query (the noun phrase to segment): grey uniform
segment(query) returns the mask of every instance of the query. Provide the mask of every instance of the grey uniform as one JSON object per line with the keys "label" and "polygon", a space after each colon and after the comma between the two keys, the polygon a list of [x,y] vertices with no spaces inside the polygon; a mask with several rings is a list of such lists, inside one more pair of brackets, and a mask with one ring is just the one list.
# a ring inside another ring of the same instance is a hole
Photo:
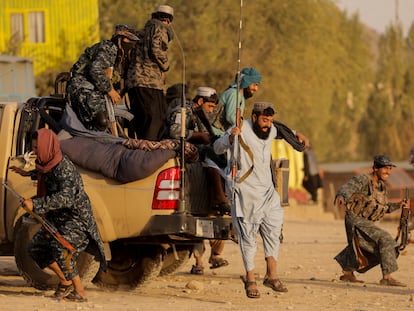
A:
{"label": "grey uniform", "polygon": [[105,271],[106,265],[103,246],[92,211],[89,199],[83,188],[82,179],[73,163],[64,155],[62,161],[48,173],[45,174],[45,181],[47,189],[47,195],[43,197],[33,199],[33,211],[38,214],[44,214],[47,220],[57,228],[59,232],[75,249],[70,261],[67,261],[67,253],[64,247],[49,235],[47,231],[43,228],[35,234],[29,246],[29,252],[40,268],[44,268],[56,261],[69,281],[78,274],[76,266],[76,259],[81,252],[87,249],[101,262],[101,268]]}
{"label": "grey uniform", "polygon": [[[344,271],[357,271],[361,273],[365,272],[380,263],[383,274],[389,274],[399,269],[396,260],[398,254],[396,241],[388,232],[376,226],[374,222],[381,219],[385,213],[389,213],[399,208],[399,203],[388,203],[387,194],[387,188],[384,182],[380,180],[378,188],[373,183],[373,175],[361,174],[354,177],[349,181],[340,187],[337,193],[337,197],[343,197],[347,203],[354,193],[360,193],[370,199],[374,200],[377,208],[368,210],[368,206],[362,210],[357,212],[347,209],[345,217],[345,225],[348,244],[335,258]],[[355,252],[356,242],[356,237],[363,255],[368,259],[368,266],[362,268],[357,260],[357,256]]]}

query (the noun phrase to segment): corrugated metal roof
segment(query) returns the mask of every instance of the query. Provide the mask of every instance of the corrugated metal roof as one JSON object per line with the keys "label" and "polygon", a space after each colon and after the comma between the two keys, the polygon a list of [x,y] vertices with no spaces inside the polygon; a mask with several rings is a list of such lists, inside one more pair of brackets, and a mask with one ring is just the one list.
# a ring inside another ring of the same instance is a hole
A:
{"label": "corrugated metal roof", "polygon": [[33,59],[24,57],[20,57],[11,55],[0,55],[0,62],[5,63],[9,63],[24,62],[28,62],[33,63]]}

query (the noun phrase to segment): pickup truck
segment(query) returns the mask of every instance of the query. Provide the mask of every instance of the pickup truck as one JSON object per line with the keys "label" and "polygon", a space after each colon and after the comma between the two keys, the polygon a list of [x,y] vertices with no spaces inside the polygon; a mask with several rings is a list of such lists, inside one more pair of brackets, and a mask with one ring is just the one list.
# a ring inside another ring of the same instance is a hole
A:
{"label": "pickup truck", "polygon": [[[230,216],[214,214],[209,208],[208,186],[204,169],[199,162],[186,164],[184,170],[180,165],[180,157],[170,159],[149,177],[126,183],[121,183],[97,173],[78,166],[86,191],[90,198],[100,234],[104,243],[108,266],[107,271],[99,271],[99,266],[90,253],[85,252],[80,255],[77,264],[84,283],[89,281],[103,288],[116,289],[121,287],[133,289],[156,277],[172,273],[189,259],[194,245],[206,239],[218,239],[229,240],[234,238],[232,225]],[[31,148],[31,134],[39,128],[47,127],[58,133],[60,120],[68,101],[64,96],[52,95],[51,96],[31,98],[24,103],[0,102],[0,178],[2,183],[6,183],[24,197],[34,197],[36,192],[36,181],[12,171],[10,167],[15,166],[29,170],[34,169],[34,157],[29,155]],[[58,279],[46,270],[41,270],[30,257],[27,250],[28,243],[40,226],[30,218],[20,206],[19,201],[5,187],[0,186],[0,256],[14,256],[18,269],[29,284],[39,289],[48,289],[58,285]],[[178,200],[180,188],[180,172],[185,172],[185,199]],[[161,199],[157,196],[163,191],[165,195]],[[159,200],[164,200],[163,204],[159,204]]]}

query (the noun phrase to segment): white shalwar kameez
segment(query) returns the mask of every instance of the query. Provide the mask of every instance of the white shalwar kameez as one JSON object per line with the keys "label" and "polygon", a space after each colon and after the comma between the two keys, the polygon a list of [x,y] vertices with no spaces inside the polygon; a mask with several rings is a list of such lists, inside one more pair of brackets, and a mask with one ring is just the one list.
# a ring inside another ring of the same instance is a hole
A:
{"label": "white shalwar kameez", "polygon": [[[244,148],[240,146],[239,153],[239,164],[232,201],[232,220],[237,232],[239,244],[243,259],[246,271],[251,271],[255,268],[254,261],[257,249],[257,232],[259,232],[262,238],[264,247],[265,258],[272,256],[277,260],[279,252],[281,228],[283,223],[284,211],[280,203],[280,196],[276,191],[272,180],[271,163],[271,153],[272,141],[276,137],[277,129],[272,124],[269,137],[265,140],[261,139],[254,133],[251,120],[245,120],[242,125],[239,139],[241,138],[250,149],[253,154],[253,161]],[[217,154],[221,154],[227,151],[228,159],[232,159],[230,155],[233,151],[229,140],[231,127],[223,136],[214,143],[214,149]],[[228,189],[232,186],[231,171],[231,164],[229,160],[226,168],[227,182]],[[237,182],[253,165],[253,170],[242,182]]]}

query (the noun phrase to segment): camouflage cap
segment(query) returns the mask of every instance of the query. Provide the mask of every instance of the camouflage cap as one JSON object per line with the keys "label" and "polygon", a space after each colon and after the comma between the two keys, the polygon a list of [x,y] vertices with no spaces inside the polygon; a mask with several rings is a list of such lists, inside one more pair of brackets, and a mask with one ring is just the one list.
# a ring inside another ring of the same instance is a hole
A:
{"label": "camouflage cap", "polygon": [[374,163],[374,167],[379,168],[387,166],[397,167],[396,166],[395,164],[391,162],[390,158],[386,155],[375,155],[373,159]]}
{"label": "camouflage cap", "polygon": [[267,108],[272,108],[274,111],[273,104],[269,102],[255,102],[253,105],[253,111],[258,112],[262,112]]}
{"label": "camouflage cap", "polygon": [[137,36],[135,35],[134,30],[133,28],[127,25],[123,24],[119,24],[115,26],[114,37],[117,36],[123,36],[133,41],[137,41],[139,40]]}

